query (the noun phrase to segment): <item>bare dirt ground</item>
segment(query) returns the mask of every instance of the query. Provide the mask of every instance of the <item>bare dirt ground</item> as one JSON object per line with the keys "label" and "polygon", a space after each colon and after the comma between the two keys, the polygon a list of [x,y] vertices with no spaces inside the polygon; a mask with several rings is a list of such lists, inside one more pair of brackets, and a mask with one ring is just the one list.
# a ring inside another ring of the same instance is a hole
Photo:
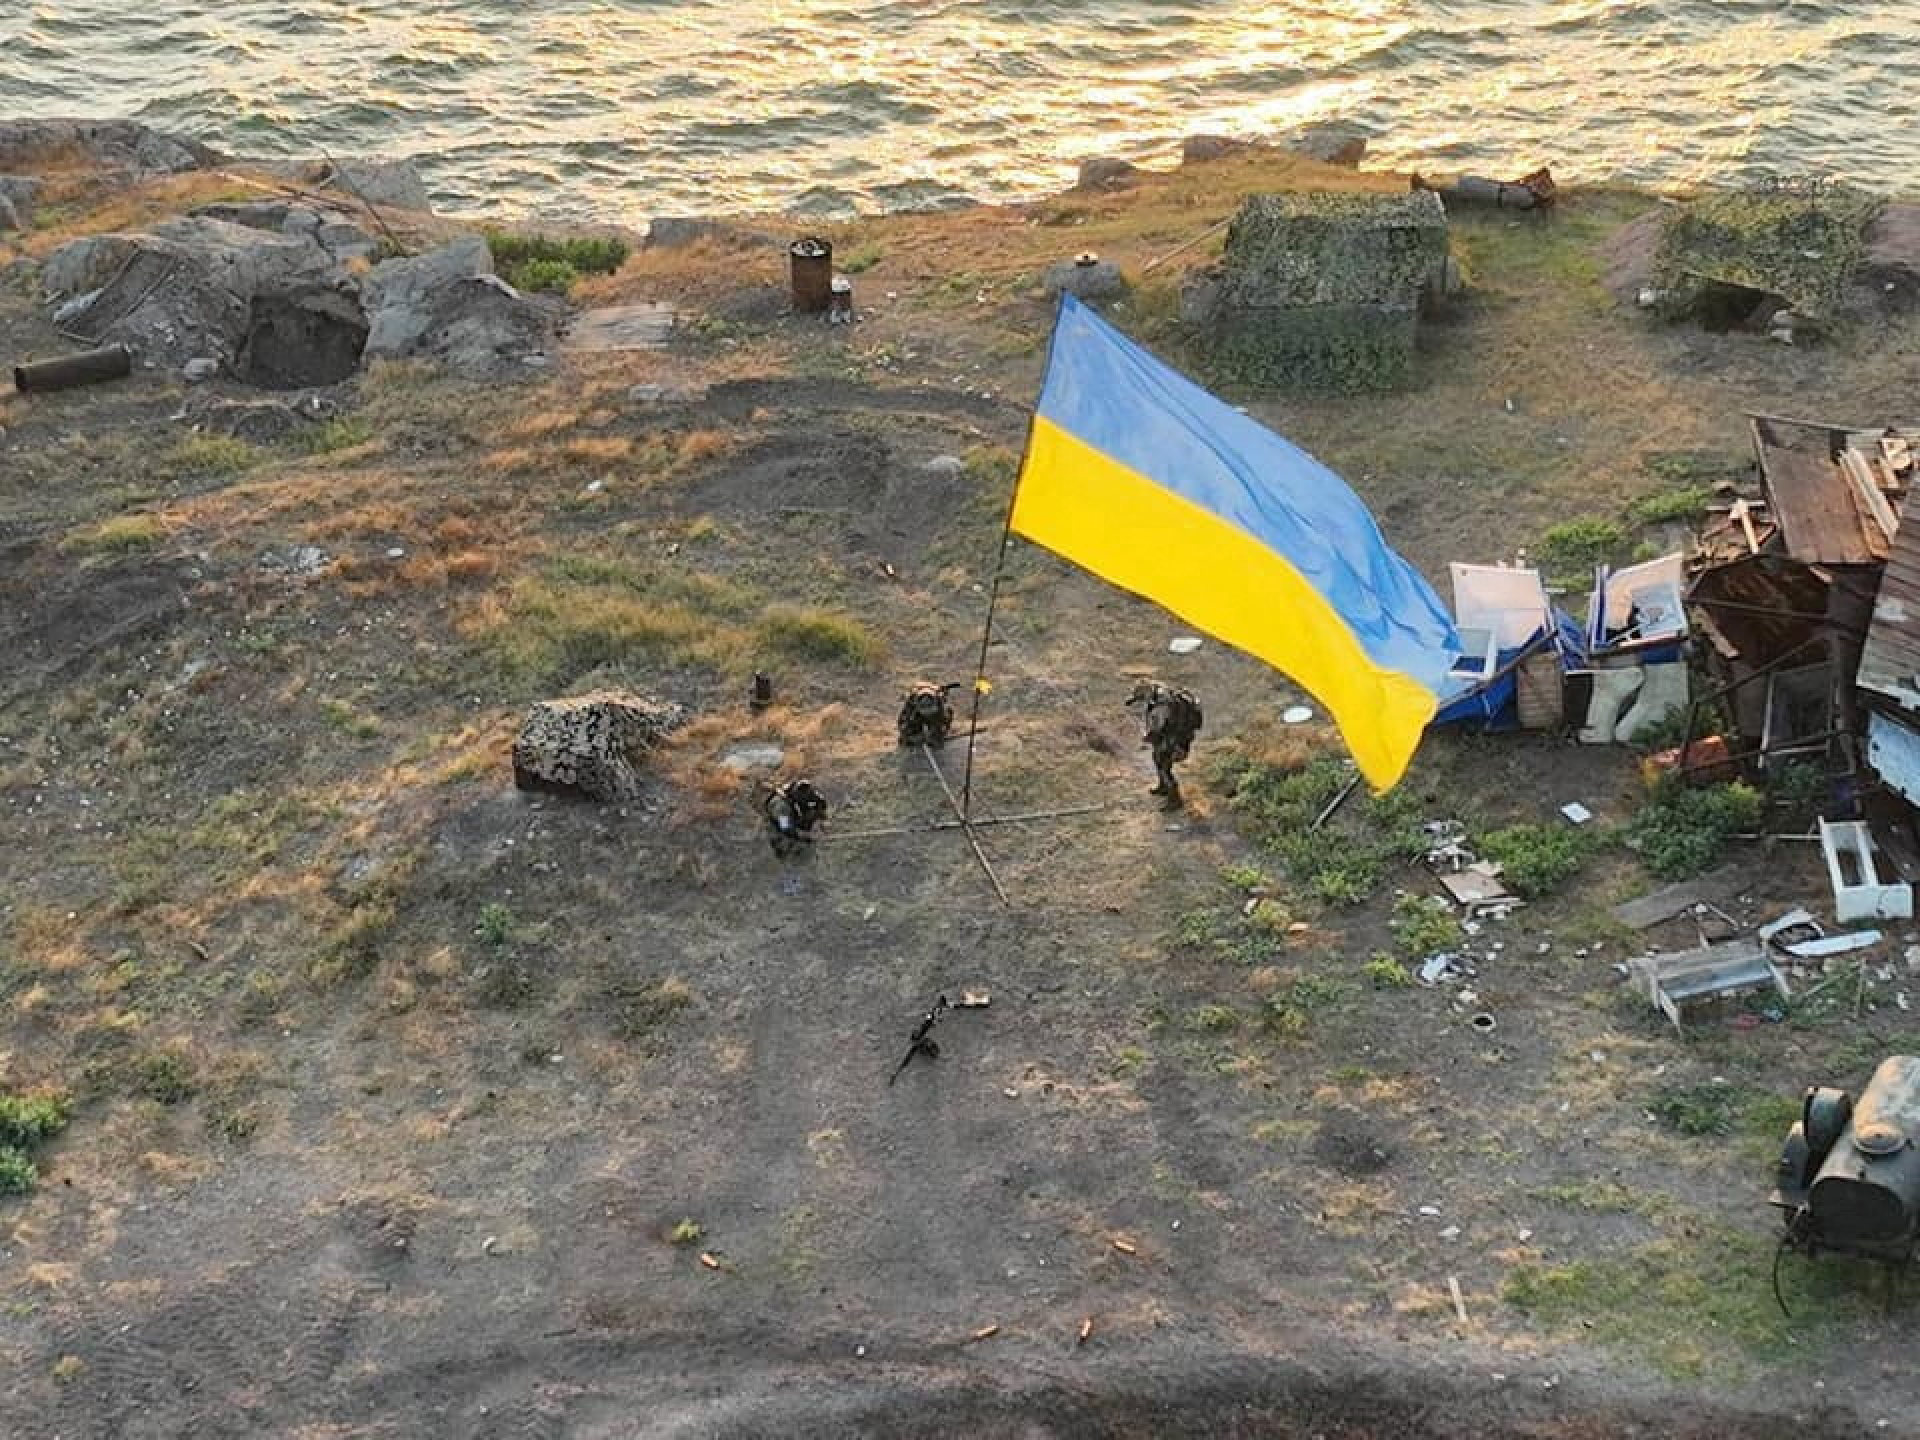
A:
{"label": "bare dirt ground", "polygon": [[[870,835],[946,813],[926,760],[894,749],[891,717],[907,680],[969,674],[1049,312],[1032,279],[1044,262],[1091,246],[1135,269],[1299,167],[1257,158],[1028,209],[877,221],[833,236],[857,260],[862,324],[836,331],[779,312],[780,247],[720,239],[642,256],[577,299],[669,298],[684,321],[674,347],[486,385],[388,365],[341,389],[349,421],[306,445],[249,446],[190,433],[172,377],[0,404],[0,1089],[63,1089],[76,1104],[31,1196],[0,1202],[0,1432],[25,1436],[1828,1436],[1920,1434],[1906,1352],[1913,1311],[1846,1267],[1788,1266],[1789,1322],[1769,1294],[1771,1156],[1805,1083],[1859,1083],[1882,1053],[1915,1043],[1897,934],[1856,1002],[1676,1036],[1623,990],[1612,964],[1631,951],[1606,906],[1654,884],[1618,846],[1480,940],[1482,1036],[1448,989],[1377,987],[1364,962],[1395,944],[1395,893],[1433,888],[1419,866],[1395,864],[1351,906],[1314,896],[1257,846],[1207,759],[1270,752],[1286,684],[1218,646],[1170,657],[1171,618],[1016,543],[991,657],[974,784],[988,814],[1104,802],[1098,814],[982,832],[1013,906],[1001,907],[958,834]],[[1909,324],[1810,350],[1648,327],[1601,288],[1604,239],[1648,202],[1594,194],[1542,226],[1466,215],[1455,229],[1476,293],[1432,338],[1421,388],[1385,399],[1249,400],[1255,411],[1350,477],[1416,564],[1503,558],[1560,522],[1666,489],[1662,456],[1739,458],[1744,408],[1871,422],[1908,418],[1920,368]],[[1646,803],[1633,756],[1544,737],[1433,737],[1404,788],[1409,813],[1485,826],[1542,821],[1576,797],[1616,826]],[[655,760],[649,796],[622,810],[515,793],[505,752],[527,702],[608,682],[682,701],[698,718]],[[1162,816],[1121,702],[1129,674],[1152,670],[1201,691],[1209,714],[1182,817]],[[828,841],[788,867],[759,838],[753,776],[721,763],[740,742],[774,742],[835,801]],[[1808,846],[1745,849],[1726,905],[1753,920],[1826,895]],[[57,350],[20,266],[0,286],[0,353]],[[935,992],[993,994],[941,1023],[942,1056],[886,1078]],[[1175,348],[1172,266],[1115,313],[1119,323]],[[1659,1118],[1705,1093],[1717,1122],[1691,1135]],[[781,705],[753,716],[743,702],[753,670],[774,675]],[[1250,870],[1288,923],[1246,922]],[[1380,823],[1359,803],[1333,833]]]}

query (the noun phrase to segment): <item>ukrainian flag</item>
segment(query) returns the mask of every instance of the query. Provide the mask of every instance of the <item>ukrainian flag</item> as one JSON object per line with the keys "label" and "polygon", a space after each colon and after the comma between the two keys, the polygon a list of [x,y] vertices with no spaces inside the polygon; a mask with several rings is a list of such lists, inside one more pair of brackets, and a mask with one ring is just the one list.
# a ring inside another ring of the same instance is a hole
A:
{"label": "ukrainian flag", "polygon": [[1057,318],[1047,370],[1012,508],[1010,529],[1281,670],[1317,699],[1337,723],[1365,779],[1379,791],[1401,778],[1436,707],[1459,644],[1450,617],[1426,581],[1387,545],[1365,505],[1337,474],[1154,358],[1068,295]]}

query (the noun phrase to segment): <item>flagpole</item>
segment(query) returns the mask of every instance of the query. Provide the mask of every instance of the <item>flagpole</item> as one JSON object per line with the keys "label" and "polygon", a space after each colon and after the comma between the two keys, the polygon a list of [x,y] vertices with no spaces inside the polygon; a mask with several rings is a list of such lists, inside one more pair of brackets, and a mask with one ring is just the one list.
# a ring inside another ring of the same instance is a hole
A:
{"label": "flagpole", "polygon": [[[1019,491],[1021,472],[1017,471],[1008,499],[983,629],[973,685],[960,802],[960,817],[963,825],[971,819],[971,780],[980,706],[983,695],[989,646],[1011,538],[1011,522]],[[1063,290],[1059,295],[1043,362],[1041,385],[1043,391],[1051,365],[1053,345],[1067,293]],[[1039,396],[1030,410],[1020,460],[1022,469],[1031,447],[1039,400]]]}

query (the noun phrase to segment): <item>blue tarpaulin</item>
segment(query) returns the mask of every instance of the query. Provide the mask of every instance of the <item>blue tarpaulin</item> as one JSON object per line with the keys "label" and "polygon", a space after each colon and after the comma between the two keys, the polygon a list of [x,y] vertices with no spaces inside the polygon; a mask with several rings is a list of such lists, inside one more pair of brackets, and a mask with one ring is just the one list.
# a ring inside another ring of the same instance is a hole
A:
{"label": "blue tarpaulin", "polygon": [[1523,644],[1499,651],[1492,677],[1481,682],[1465,681],[1457,693],[1444,698],[1432,726],[1463,725],[1489,732],[1518,729],[1518,672],[1523,661],[1545,649],[1557,649],[1562,671],[1584,667],[1586,660],[1584,629],[1570,616],[1557,608],[1553,610],[1554,630],[1543,627]]}

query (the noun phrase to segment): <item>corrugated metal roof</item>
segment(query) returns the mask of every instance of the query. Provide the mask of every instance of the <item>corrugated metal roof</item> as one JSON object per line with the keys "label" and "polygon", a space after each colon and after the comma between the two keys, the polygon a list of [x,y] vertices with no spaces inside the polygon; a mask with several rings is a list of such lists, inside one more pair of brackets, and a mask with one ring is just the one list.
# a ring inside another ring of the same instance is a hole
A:
{"label": "corrugated metal roof", "polygon": [[1909,491],[1882,576],[1857,676],[1858,687],[1894,700],[1911,709],[1920,710],[1920,604],[1920,498],[1920,485]]}
{"label": "corrugated metal roof", "polygon": [[1829,426],[1754,415],[1750,420],[1762,484],[1788,553],[1801,561],[1819,564],[1875,564],[1887,558],[1889,546],[1885,532],[1865,510],[1852,482],[1836,461],[1836,453],[1847,444],[1848,432]]}

